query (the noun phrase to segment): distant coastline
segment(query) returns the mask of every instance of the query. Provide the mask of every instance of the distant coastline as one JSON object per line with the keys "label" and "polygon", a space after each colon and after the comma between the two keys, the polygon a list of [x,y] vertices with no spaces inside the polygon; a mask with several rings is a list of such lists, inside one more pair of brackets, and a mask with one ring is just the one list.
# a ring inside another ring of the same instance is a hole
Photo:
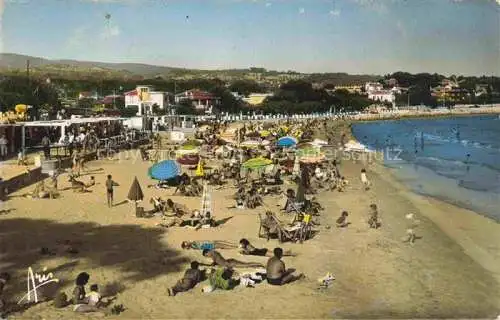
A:
{"label": "distant coastline", "polygon": [[409,119],[407,118],[415,119],[422,118],[447,117],[464,116],[483,115],[500,114],[500,104],[494,104],[496,105],[483,106],[476,108],[467,108],[443,109],[435,109],[430,111],[408,110],[396,110],[388,112],[373,113],[367,114],[361,114],[353,116],[352,121],[367,121],[390,120]]}

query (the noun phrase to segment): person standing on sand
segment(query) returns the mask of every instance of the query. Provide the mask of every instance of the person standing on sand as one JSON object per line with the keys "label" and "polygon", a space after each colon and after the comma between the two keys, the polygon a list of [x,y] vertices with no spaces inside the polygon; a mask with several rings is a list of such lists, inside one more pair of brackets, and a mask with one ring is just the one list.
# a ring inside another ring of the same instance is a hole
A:
{"label": "person standing on sand", "polygon": [[113,191],[114,186],[119,186],[119,184],[118,184],[112,180],[112,176],[108,174],[106,182],[107,196],[107,203],[110,208],[113,206],[113,195],[114,189]]}
{"label": "person standing on sand", "polygon": [[361,182],[363,183],[365,190],[369,190],[371,184],[366,175],[366,171],[367,170],[363,169],[361,171]]}
{"label": "person standing on sand", "polygon": [[281,259],[283,256],[283,249],[279,248],[276,248],[273,250],[274,256],[269,259],[267,263],[266,271],[267,277],[267,282],[272,285],[276,285],[278,286],[286,284],[304,278],[304,276],[302,273],[297,276],[293,275],[294,269],[287,269],[284,263]]}

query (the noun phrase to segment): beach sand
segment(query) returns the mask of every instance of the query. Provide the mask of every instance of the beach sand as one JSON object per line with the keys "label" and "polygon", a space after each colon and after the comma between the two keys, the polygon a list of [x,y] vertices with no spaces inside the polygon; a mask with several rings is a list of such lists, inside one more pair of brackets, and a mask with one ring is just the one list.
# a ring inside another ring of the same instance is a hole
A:
{"label": "beach sand", "polygon": [[[237,288],[232,291],[218,291],[208,294],[201,293],[203,282],[192,291],[168,298],[167,291],[182,275],[191,260],[207,262],[198,251],[181,251],[180,244],[183,240],[228,240],[236,242],[243,236],[258,247],[274,248],[279,245],[277,240],[257,239],[259,221],[257,213],[263,214],[266,208],[278,211],[279,198],[265,197],[266,207],[255,210],[227,209],[234,204],[230,197],[235,191],[233,187],[214,191],[212,195],[214,212],[217,219],[233,217],[219,228],[196,230],[183,228],[163,229],[155,226],[159,218],[139,219],[133,215],[133,204],[123,203],[110,209],[106,207],[104,181],[108,173],[121,185],[115,188],[115,203],[125,200],[134,176],[138,177],[147,201],[152,196],[170,197],[194,210],[200,207],[201,199],[172,196],[173,189],[161,190],[145,187],[153,182],[146,175],[150,164],[122,154],[120,161],[100,160],[88,164],[90,170],[105,169],[93,173],[98,183],[90,193],[79,194],[66,189],[58,200],[35,200],[15,196],[30,191],[33,187],[16,192],[3,206],[15,210],[0,216],[0,270],[12,272],[13,278],[3,297],[16,302],[26,291],[26,271],[31,266],[36,271],[46,267],[58,278],[64,291],[70,295],[76,275],[83,270],[91,274],[90,284],[96,283],[107,292],[120,291],[114,304],[122,304],[126,310],[119,316],[109,316],[123,319],[208,318],[280,318],[494,318],[500,314],[500,225],[473,212],[412,193],[396,181],[387,170],[378,164],[367,164],[367,173],[374,186],[369,191],[363,190],[359,176],[363,163],[343,160],[339,169],[350,182],[346,192],[326,192],[316,196],[326,209],[321,215],[320,233],[314,238],[302,244],[285,243],[281,247],[293,250],[298,256],[284,258],[286,265],[306,274],[307,279],[282,287],[272,287],[264,283],[253,288]],[[32,307],[24,312],[11,315],[10,319],[79,319],[95,317],[73,313],[71,307],[56,310],[49,301]],[[420,221],[415,233],[420,237],[413,245],[401,242],[409,223],[404,216],[413,212]],[[378,204],[382,225],[378,230],[369,229],[366,221],[370,203]],[[72,256],[55,243],[59,240],[80,241],[79,253]],[[223,257],[265,263],[267,258],[241,256],[234,250],[222,250]],[[351,225],[344,229],[335,229],[335,220],[343,209],[348,211]],[[317,280],[328,272],[334,273],[336,279],[328,289],[319,289]],[[44,256],[39,253],[41,246],[56,250],[54,256]],[[67,175],[59,178],[60,188],[68,187]],[[145,201],[142,206],[151,209],[149,202]]]}

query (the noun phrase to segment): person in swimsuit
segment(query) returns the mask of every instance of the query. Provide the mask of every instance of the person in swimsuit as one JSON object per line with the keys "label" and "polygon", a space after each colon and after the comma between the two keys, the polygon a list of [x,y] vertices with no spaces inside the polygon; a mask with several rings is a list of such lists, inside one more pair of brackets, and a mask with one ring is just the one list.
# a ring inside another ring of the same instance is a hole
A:
{"label": "person in swimsuit", "polygon": [[274,252],[274,256],[269,259],[267,265],[266,269],[267,279],[268,283],[272,285],[283,285],[304,278],[304,274],[300,274],[297,276],[293,274],[294,269],[289,269],[287,270],[284,263],[281,259],[283,256],[283,250],[280,248],[276,248],[272,251]]}
{"label": "person in swimsuit", "polygon": [[191,263],[190,269],[186,270],[184,275],[182,279],[177,282],[172,288],[168,289],[169,296],[174,296],[178,293],[187,291],[195,287],[199,282],[203,280],[204,274],[204,269],[203,271],[199,269],[199,264],[196,260]]}
{"label": "person in swimsuit", "polygon": [[209,265],[205,264],[202,265],[209,266],[219,266],[227,268],[246,267],[256,268],[260,268],[265,267],[259,263],[248,262],[244,262],[233,259],[225,259],[218,251],[214,250],[209,250],[205,249],[202,253],[204,257],[210,258],[212,260],[212,264]]}
{"label": "person in swimsuit", "polygon": [[73,291],[73,297],[72,302],[74,305],[74,311],[84,313],[90,312],[94,312],[98,311],[96,306],[89,305],[89,299],[86,295],[85,286],[88,282],[90,277],[88,273],[82,271],[77,277],[75,281],[76,286]]}
{"label": "person in swimsuit", "polygon": [[235,244],[231,243],[227,241],[183,241],[181,244],[181,248],[185,250],[193,249],[198,250],[205,250],[226,249],[235,249],[239,247]]}
{"label": "person in swimsuit", "polygon": [[[246,239],[244,238],[239,241],[240,254],[244,255],[265,256],[272,257],[274,253],[270,252],[267,248],[256,248],[250,244],[250,242]],[[287,256],[292,256],[294,255],[290,252],[292,251],[287,251],[282,255]]]}

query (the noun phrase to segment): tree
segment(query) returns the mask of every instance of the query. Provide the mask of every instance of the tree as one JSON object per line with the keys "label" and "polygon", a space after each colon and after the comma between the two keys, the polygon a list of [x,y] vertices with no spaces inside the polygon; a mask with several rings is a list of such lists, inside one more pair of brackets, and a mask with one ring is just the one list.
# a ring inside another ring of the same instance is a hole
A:
{"label": "tree", "polygon": [[196,110],[192,104],[189,100],[183,100],[176,106],[175,111],[176,109],[176,114],[185,115],[189,115],[196,114]]}
{"label": "tree", "polygon": [[232,92],[236,92],[242,95],[247,96],[252,93],[257,93],[264,92],[266,89],[262,86],[257,83],[257,82],[249,80],[237,80],[230,85],[229,90]]}

